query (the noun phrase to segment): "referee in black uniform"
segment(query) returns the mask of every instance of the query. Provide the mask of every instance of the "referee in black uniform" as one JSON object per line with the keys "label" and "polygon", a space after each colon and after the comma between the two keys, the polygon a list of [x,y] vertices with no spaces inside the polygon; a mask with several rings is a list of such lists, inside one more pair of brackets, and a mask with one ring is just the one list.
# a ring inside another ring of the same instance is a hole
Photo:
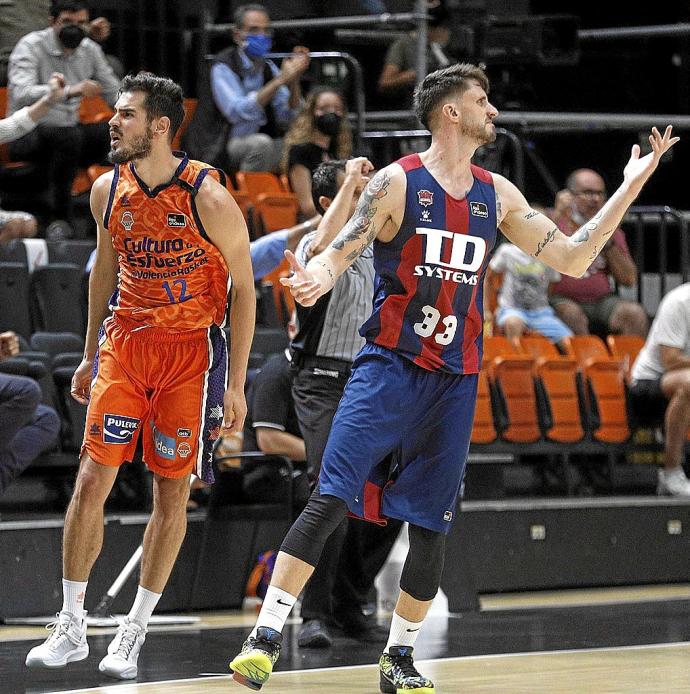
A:
{"label": "referee in black uniform", "polygon": [[[371,312],[374,289],[373,251],[369,246],[328,293],[323,296],[311,307],[297,306],[299,332],[292,342],[294,371],[293,392],[295,408],[305,444],[309,474],[316,480],[334,416],[350,373],[352,361],[365,342],[358,331]],[[402,523],[391,518],[384,527],[354,519],[345,519],[329,539],[319,562],[305,590],[301,608],[303,623],[298,639],[299,647],[329,647],[332,641],[328,626],[334,622],[340,625],[346,634],[366,640],[386,640],[387,633],[376,624],[375,618],[367,620],[362,611],[362,606],[399,533]],[[368,179],[366,175],[374,167],[363,157],[344,161],[332,161],[321,163],[312,176],[312,194],[317,209],[324,217],[317,230],[306,235],[298,245],[296,256],[302,264],[326,248],[353,213],[360,194]]]}

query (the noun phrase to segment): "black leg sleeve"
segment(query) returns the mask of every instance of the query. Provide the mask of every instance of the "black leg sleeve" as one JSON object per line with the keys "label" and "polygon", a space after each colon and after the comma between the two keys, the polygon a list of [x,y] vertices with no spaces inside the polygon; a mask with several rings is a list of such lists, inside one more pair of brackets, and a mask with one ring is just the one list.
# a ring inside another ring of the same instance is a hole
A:
{"label": "black leg sleeve", "polygon": [[403,569],[400,582],[401,589],[417,600],[424,601],[432,600],[438,591],[445,558],[445,546],[446,534],[409,524],[409,540],[410,548]]}

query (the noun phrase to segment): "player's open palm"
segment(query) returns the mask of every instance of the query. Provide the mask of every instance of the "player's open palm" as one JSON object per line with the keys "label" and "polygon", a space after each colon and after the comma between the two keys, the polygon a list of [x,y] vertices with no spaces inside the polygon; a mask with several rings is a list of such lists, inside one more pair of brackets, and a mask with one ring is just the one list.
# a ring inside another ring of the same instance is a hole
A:
{"label": "player's open palm", "polygon": [[91,383],[93,376],[93,360],[87,359],[83,359],[75,371],[71,383],[71,394],[73,398],[82,404],[87,405],[89,400]]}
{"label": "player's open palm", "polygon": [[676,137],[672,137],[672,126],[668,125],[662,137],[656,127],[652,128],[652,133],[649,137],[652,151],[640,159],[640,148],[638,144],[633,145],[630,159],[624,170],[624,177],[625,181],[632,185],[641,187],[651,175],[658,165],[659,161],[665,152],[669,150],[680,138]]}
{"label": "player's open palm", "polygon": [[281,284],[288,287],[292,295],[297,302],[304,306],[312,306],[321,295],[321,283],[302,265],[291,251],[286,250],[285,255],[290,265],[293,274],[289,277],[280,279]]}

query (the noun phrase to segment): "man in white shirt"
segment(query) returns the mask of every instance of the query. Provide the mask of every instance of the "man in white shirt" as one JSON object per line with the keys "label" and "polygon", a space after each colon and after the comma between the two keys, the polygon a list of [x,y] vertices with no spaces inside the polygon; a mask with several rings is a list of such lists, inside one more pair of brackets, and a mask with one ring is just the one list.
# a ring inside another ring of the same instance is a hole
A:
{"label": "man in white shirt", "polygon": [[665,467],[659,470],[657,493],[678,496],[690,496],[690,482],[683,471],[684,451],[687,434],[690,427],[690,283],[686,283],[667,293],[660,304],[645,344],[634,363],[631,376],[631,403],[634,410],[645,423],[651,418],[665,424]]}

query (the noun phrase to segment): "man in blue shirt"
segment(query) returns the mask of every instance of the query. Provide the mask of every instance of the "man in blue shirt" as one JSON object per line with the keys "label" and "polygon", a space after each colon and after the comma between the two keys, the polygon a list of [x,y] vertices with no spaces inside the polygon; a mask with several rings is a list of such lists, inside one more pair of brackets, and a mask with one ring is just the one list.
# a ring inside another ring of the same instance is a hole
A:
{"label": "man in blue shirt", "polygon": [[234,14],[233,45],[216,55],[210,69],[210,98],[203,98],[204,94],[199,93],[199,104],[193,121],[185,137],[184,145],[192,156],[219,165],[223,165],[232,171],[277,171],[279,163],[282,146],[282,135],[297,114],[301,103],[300,77],[309,66],[309,53],[305,47],[294,47],[294,56],[284,59],[279,70],[272,61],[265,58],[272,46],[272,33],[268,12],[264,6],[257,4],[241,5]]}

